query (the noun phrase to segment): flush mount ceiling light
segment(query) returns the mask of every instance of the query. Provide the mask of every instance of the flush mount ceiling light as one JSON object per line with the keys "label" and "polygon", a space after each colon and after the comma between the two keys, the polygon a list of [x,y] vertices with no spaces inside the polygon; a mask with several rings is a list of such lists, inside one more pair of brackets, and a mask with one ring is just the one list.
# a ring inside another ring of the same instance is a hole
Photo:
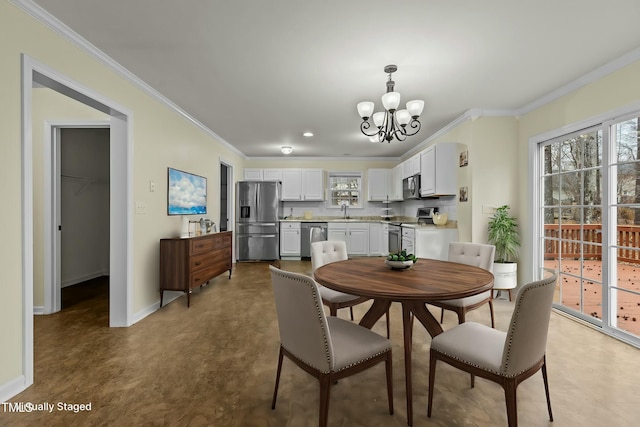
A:
{"label": "flush mount ceiling light", "polygon": [[314,134],[312,132],[306,131],[308,132],[304,132],[303,135],[305,137],[312,137]]}
{"label": "flush mount ceiling light", "polygon": [[282,146],[281,148],[281,152],[286,155],[291,154],[293,150],[294,149],[290,146]]}
{"label": "flush mount ceiling light", "polygon": [[[400,94],[394,91],[395,82],[392,79],[392,73],[397,71],[397,65],[388,65],[384,68],[384,72],[388,74],[387,91],[382,97],[382,103],[385,111],[373,113],[374,107],[374,103],[369,101],[357,103],[357,109],[359,114],[363,121],[360,126],[361,132],[370,138],[370,142],[382,142],[387,141],[389,144],[394,138],[400,141],[404,141],[407,136],[415,135],[421,129],[421,124],[418,119],[424,108],[424,101],[420,100],[414,100],[406,102],[406,109],[397,110],[400,103]],[[372,118],[375,128],[370,131],[371,125],[368,118]]]}

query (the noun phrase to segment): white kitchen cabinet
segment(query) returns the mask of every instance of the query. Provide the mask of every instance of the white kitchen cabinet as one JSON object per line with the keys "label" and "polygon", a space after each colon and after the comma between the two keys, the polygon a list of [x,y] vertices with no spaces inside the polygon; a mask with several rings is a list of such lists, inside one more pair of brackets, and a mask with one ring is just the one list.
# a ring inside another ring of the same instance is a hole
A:
{"label": "white kitchen cabinet", "polygon": [[415,254],[415,230],[416,229],[402,226],[401,250],[406,250],[407,254]]}
{"label": "white kitchen cabinet", "polygon": [[378,223],[369,223],[369,248],[368,255],[383,256],[383,251],[382,242],[383,236],[382,225],[384,224]]}
{"label": "white kitchen cabinet", "polygon": [[441,143],[431,146],[420,153],[420,162],[421,184],[420,195],[423,197],[433,196],[452,195],[457,195],[457,144],[453,143]]}
{"label": "white kitchen cabinet", "polygon": [[300,257],[301,253],[301,249],[300,242],[301,244],[300,231],[300,222],[280,222],[280,253],[281,257],[293,256]]}
{"label": "white kitchen cabinet", "polygon": [[322,169],[282,169],[282,201],[320,201],[324,200],[324,177]]}
{"label": "white kitchen cabinet", "polygon": [[369,254],[369,223],[360,223],[356,222],[352,223],[342,222],[328,222],[328,240],[340,240],[346,242],[348,255],[356,255],[365,256]]}
{"label": "white kitchen cabinet", "polygon": [[421,173],[420,168],[420,153],[419,153],[401,163],[403,167],[403,172],[402,177],[403,179]]}
{"label": "white kitchen cabinet", "polygon": [[263,180],[266,181],[282,181],[282,169],[266,168],[267,169],[263,169]]}
{"label": "white kitchen cabinet", "polygon": [[382,201],[391,200],[390,194],[391,174],[391,169],[368,169],[368,201]]}
{"label": "white kitchen cabinet", "polygon": [[302,200],[309,201],[320,201],[324,200],[324,171],[321,169],[302,169]]}
{"label": "white kitchen cabinet", "polygon": [[403,201],[402,179],[403,181],[402,174],[402,163],[392,169],[389,193],[390,191],[390,201]]}
{"label": "white kitchen cabinet", "polygon": [[282,169],[282,201],[298,201],[302,200],[302,169]]}
{"label": "white kitchen cabinet", "polygon": [[263,179],[263,171],[262,169],[250,168],[246,168],[243,170],[243,174],[244,180],[249,181],[262,181]]}
{"label": "white kitchen cabinet", "polygon": [[255,168],[245,168],[243,171],[244,180],[257,181],[282,181],[282,169],[268,168],[263,169]]}
{"label": "white kitchen cabinet", "polygon": [[426,227],[428,228],[417,228],[415,231],[415,255],[419,258],[426,258],[440,260],[448,260],[448,253],[449,243],[458,241],[458,230],[454,228]]}

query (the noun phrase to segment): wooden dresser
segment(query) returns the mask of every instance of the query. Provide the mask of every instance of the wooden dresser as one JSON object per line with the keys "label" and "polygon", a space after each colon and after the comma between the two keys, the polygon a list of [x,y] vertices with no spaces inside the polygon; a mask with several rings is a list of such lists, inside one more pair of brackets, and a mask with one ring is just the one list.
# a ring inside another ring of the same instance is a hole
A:
{"label": "wooden dresser", "polygon": [[193,288],[202,285],[215,277],[228,270],[230,280],[232,271],[232,232],[229,231],[188,238],[173,238],[160,240],[160,308],[163,303],[163,292],[166,290],[187,292],[187,305],[190,306],[190,295]]}

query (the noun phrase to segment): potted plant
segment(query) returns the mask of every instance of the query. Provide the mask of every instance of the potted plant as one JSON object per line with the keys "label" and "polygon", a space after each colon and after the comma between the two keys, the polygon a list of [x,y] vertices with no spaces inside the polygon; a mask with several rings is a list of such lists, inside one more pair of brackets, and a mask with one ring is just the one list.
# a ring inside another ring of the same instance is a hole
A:
{"label": "potted plant", "polygon": [[496,209],[494,216],[490,220],[488,224],[488,237],[489,243],[495,246],[494,275],[494,289],[499,290],[509,290],[509,298],[511,301],[511,290],[517,286],[517,264],[518,250],[520,243],[516,218],[509,214],[510,207],[506,204]]}

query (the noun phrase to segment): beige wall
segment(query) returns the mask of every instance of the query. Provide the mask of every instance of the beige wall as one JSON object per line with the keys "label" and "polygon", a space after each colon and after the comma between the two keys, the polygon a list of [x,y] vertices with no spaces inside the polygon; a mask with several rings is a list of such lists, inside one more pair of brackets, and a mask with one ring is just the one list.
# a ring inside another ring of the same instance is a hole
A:
{"label": "beige wall", "polygon": [[[8,226],[3,229],[4,244],[0,248],[0,270],[2,274],[0,293],[0,386],[19,378],[23,373],[23,348],[22,335],[23,313],[21,211],[21,72],[20,54],[24,53],[93,91],[132,111],[133,171],[133,200],[146,203],[147,213],[133,217],[133,314],[144,311],[158,302],[158,240],[163,237],[179,235],[180,218],[166,216],[167,167],[169,166],[206,176],[209,184],[208,206],[211,218],[219,217],[219,163],[221,158],[234,167],[235,180],[240,179],[244,160],[237,152],[228,148],[178,114],[146,94],[117,74],[39,23],[8,2],[0,2],[0,64],[0,177],[4,184],[2,194],[4,208],[0,210],[0,222]],[[34,151],[34,162],[41,162],[41,143]],[[40,197],[42,190],[34,181],[34,197]],[[43,114],[37,121],[55,119],[55,115]],[[156,192],[149,192],[149,181],[156,183]],[[42,253],[42,247],[33,247],[34,253]],[[34,265],[34,270],[41,269],[41,265]],[[41,271],[37,282],[43,281]],[[39,289],[37,299],[43,299]],[[41,217],[34,220],[41,224]]]}
{"label": "beige wall", "polygon": [[528,281],[533,277],[531,230],[531,217],[530,213],[532,209],[529,190],[529,176],[530,166],[528,153],[531,138],[575,123],[584,121],[589,119],[640,101],[640,85],[637,80],[640,75],[640,60],[564,96],[519,118],[519,150],[517,163],[519,172],[519,206],[518,210],[520,222],[524,229],[522,234],[523,244],[520,257],[519,276],[521,280]]}

